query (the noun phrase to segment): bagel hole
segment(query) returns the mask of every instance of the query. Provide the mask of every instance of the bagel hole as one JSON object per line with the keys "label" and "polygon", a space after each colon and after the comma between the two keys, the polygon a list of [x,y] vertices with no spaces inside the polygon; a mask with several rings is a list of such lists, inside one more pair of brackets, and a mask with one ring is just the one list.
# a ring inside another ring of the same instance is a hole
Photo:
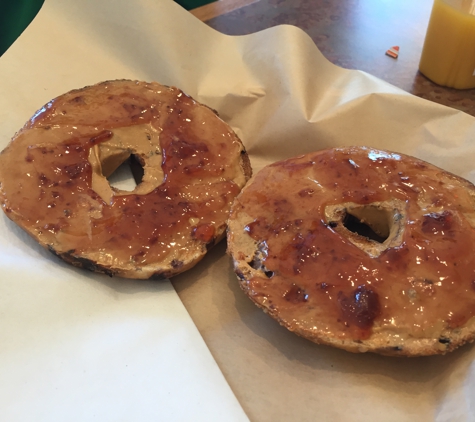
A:
{"label": "bagel hole", "polygon": [[382,243],[389,237],[390,227],[387,214],[384,210],[380,210],[373,208],[369,213],[367,209],[363,208],[360,210],[354,210],[352,214],[347,211],[343,219],[343,224],[346,229],[356,234],[377,242]]}
{"label": "bagel hole", "polygon": [[137,185],[141,183],[144,175],[144,171],[143,166],[139,159],[136,155],[132,154],[116,169],[107,178],[108,181],[111,187],[121,190],[126,191],[133,191]]}

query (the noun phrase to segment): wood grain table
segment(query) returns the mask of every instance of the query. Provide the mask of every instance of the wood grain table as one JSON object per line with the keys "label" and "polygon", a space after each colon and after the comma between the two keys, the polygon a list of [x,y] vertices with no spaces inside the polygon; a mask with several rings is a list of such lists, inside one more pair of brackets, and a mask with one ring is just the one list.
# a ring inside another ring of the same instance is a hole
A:
{"label": "wood grain table", "polygon": [[[276,25],[285,24],[295,25],[309,34],[325,57],[335,64],[345,68],[363,70],[404,90],[420,97],[461,110],[475,116],[475,89],[467,90],[457,90],[438,86],[419,73],[418,67],[433,0],[258,0],[221,0],[191,12],[203,20],[211,27],[227,35],[243,35],[259,31]],[[398,59],[393,59],[384,53],[393,46],[400,46],[400,53]]]}

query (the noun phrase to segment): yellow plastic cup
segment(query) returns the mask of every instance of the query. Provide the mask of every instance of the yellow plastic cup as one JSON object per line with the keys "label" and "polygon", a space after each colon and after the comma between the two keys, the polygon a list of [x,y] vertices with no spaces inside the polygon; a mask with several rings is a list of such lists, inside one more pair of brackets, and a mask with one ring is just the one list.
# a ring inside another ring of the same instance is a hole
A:
{"label": "yellow plastic cup", "polygon": [[439,85],[460,89],[475,88],[475,0],[435,0],[433,5],[419,66],[420,72],[428,78]]}

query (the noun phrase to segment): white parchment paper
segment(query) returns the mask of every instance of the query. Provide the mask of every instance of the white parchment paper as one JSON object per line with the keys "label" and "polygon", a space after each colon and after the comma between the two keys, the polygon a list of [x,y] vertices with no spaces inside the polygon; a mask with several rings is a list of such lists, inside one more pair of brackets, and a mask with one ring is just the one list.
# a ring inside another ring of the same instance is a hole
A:
{"label": "white parchment paper", "polygon": [[[230,37],[213,31],[170,0],[81,0],[47,0],[38,17],[0,61],[0,144],[4,144],[42,104],[67,90],[113,78],[152,80],[178,87],[216,110],[231,124],[246,145],[255,171],[276,160],[331,146],[364,145],[412,154],[474,181],[475,119],[460,112],[416,98],[363,72],[345,70],[328,63],[307,35],[295,27],[281,26],[248,36]],[[203,413],[203,420],[229,420],[243,418],[242,411],[233,403],[190,324],[169,284],[112,280],[74,270],[50,257],[5,219],[1,221],[1,308],[0,412],[7,410],[18,420],[29,412],[29,405],[46,420],[58,420],[47,412],[68,410],[80,421],[93,414],[100,420],[147,420],[128,417],[139,407],[143,414],[155,417],[154,406],[171,411],[164,420],[183,420],[173,404],[181,400],[194,409],[206,402],[205,411],[226,411],[226,417]],[[195,268],[172,281],[236,396],[251,420],[348,421],[466,421],[475,419],[475,350],[469,345],[447,356],[408,360],[352,354],[313,344],[290,334],[251,304],[240,292],[222,244]],[[154,403],[154,399],[173,397],[172,403]],[[163,389],[170,385],[175,389],[166,396]],[[179,343],[189,334],[189,343]],[[214,396],[217,390],[226,397]]]}
{"label": "white parchment paper", "polygon": [[[246,416],[186,310],[169,282],[134,281],[122,279],[111,279],[75,269],[63,263],[44,250],[2,215],[0,224],[0,421],[121,421],[248,420]],[[105,2],[102,16],[94,10],[97,3],[47,0],[33,24],[0,60],[0,142],[2,150],[13,135],[38,108],[62,91],[108,79],[153,77],[134,70],[138,63],[126,62],[103,46],[99,35],[83,27],[83,22],[97,24],[106,35],[118,24],[119,16],[127,17],[127,10],[117,10],[118,2]],[[125,34],[134,29],[125,20],[119,29]],[[147,13],[147,4],[143,3],[137,10]]]}

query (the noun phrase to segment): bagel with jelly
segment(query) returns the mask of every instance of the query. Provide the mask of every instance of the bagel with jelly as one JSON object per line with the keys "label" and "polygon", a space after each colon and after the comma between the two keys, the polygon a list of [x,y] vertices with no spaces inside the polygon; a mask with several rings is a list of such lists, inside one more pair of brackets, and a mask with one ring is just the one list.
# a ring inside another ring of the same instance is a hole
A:
{"label": "bagel with jelly", "polygon": [[241,288],[255,304],[291,331],[312,341],[356,352],[371,352],[395,356],[419,356],[445,353],[475,339],[475,187],[470,182],[413,157],[366,147],[346,147],[320,151],[268,165],[253,177],[234,201],[228,223],[228,252],[232,257]]}
{"label": "bagel with jelly", "polygon": [[[230,127],[210,108],[197,102],[177,88],[137,81],[117,80],[102,83],[69,92],[54,99],[39,110],[14,137],[0,155],[0,201],[7,216],[27,232],[43,246],[70,264],[105,274],[139,279],[171,277],[193,266],[205,255],[208,249],[224,237],[227,218],[231,203],[251,175],[249,160],[242,143]],[[132,190],[121,190],[110,185],[108,178],[126,159],[133,159],[138,170],[137,186]]]}

